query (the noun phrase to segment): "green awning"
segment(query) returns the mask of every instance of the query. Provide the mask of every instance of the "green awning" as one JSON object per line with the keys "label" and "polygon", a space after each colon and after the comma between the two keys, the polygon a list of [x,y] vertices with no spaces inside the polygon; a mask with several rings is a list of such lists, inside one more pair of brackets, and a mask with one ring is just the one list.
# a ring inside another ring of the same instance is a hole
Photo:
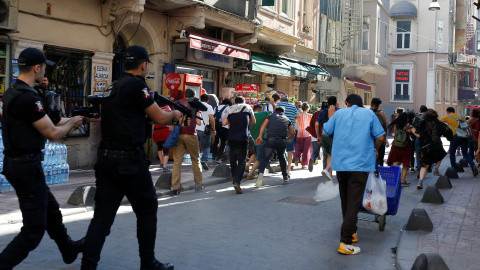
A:
{"label": "green awning", "polygon": [[298,61],[291,59],[281,57],[279,61],[286,65],[291,67],[291,76],[295,76],[303,78],[314,79],[321,81],[327,80],[330,75],[327,71],[320,66],[308,64],[308,63]]}
{"label": "green awning", "polygon": [[269,55],[253,52],[251,52],[252,66],[252,70],[255,71],[283,76],[291,76],[291,68],[287,65],[280,62],[277,57],[274,57]]}

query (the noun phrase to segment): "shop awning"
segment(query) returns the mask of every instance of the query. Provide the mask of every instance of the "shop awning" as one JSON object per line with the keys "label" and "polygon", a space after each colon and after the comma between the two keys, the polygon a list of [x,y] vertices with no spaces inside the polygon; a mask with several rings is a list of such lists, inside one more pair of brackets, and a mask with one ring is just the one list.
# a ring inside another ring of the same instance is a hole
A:
{"label": "shop awning", "polygon": [[281,57],[279,61],[291,68],[291,76],[295,76],[305,78],[312,79],[316,79],[321,81],[326,80],[331,75],[327,71],[320,66],[310,64],[292,59]]}
{"label": "shop awning", "polygon": [[417,15],[417,9],[414,4],[404,1],[403,1],[395,3],[391,8],[390,11],[390,16],[399,18],[406,17],[416,17]]}
{"label": "shop awning", "polygon": [[371,90],[371,85],[363,80],[356,78],[350,77],[346,77],[346,80],[348,80],[354,83],[354,87],[366,90]]}
{"label": "shop awning", "polygon": [[246,60],[250,60],[250,50],[242,46],[217,39],[207,36],[202,35],[188,31],[185,32],[188,34],[190,48],[209,52],[222,55],[233,57]]}
{"label": "shop awning", "polygon": [[276,57],[264,54],[253,52],[251,52],[252,64],[252,70],[264,73],[273,74],[283,76],[290,76],[291,70],[289,66],[285,65],[278,60],[278,57]]}

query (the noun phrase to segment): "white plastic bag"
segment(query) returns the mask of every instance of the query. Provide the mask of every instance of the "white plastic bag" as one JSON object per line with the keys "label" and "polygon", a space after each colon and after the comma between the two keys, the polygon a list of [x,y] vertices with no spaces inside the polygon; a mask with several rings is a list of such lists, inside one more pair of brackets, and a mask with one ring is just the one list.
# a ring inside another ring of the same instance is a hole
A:
{"label": "white plastic bag", "polygon": [[380,215],[386,214],[387,210],[386,185],[386,183],[381,177],[379,173],[377,177],[373,172],[369,174],[369,178],[368,178],[363,198],[362,204],[364,208],[372,213]]}

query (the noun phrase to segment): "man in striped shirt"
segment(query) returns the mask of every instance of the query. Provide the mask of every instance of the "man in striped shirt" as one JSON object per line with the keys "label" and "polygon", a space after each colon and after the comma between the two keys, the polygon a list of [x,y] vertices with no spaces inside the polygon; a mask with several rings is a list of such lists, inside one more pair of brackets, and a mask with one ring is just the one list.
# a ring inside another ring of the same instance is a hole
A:
{"label": "man in striped shirt", "polygon": [[[276,107],[280,106],[285,108],[285,115],[290,121],[294,127],[295,129],[295,120],[300,116],[298,111],[294,104],[290,103],[289,104],[288,98],[285,94],[282,98],[281,96],[281,101],[277,103]],[[293,152],[295,149],[296,138],[293,139],[287,142],[287,154],[288,162],[287,171],[288,175],[290,175],[291,165],[292,164]]]}

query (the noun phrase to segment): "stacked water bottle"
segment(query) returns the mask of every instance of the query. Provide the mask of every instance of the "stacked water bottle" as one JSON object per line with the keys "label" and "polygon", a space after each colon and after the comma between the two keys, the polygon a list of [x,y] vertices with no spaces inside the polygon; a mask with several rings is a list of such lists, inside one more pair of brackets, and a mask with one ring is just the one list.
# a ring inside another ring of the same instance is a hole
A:
{"label": "stacked water bottle", "polygon": [[67,148],[65,144],[51,143],[47,141],[45,147],[42,151],[44,155],[44,161],[42,161],[42,165],[45,176],[46,183],[49,185],[68,182],[69,174],[69,166],[67,162]]}
{"label": "stacked water bottle", "polygon": [[[6,179],[6,177],[2,174],[0,174],[0,192],[9,192],[14,190],[12,186],[10,184]],[[0,136],[0,172],[4,171],[3,170],[3,164],[4,156],[3,152],[4,150],[3,139],[1,135]]]}
{"label": "stacked water bottle", "polygon": [[183,163],[190,164],[192,163],[190,154],[184,154],[184,156]]}

